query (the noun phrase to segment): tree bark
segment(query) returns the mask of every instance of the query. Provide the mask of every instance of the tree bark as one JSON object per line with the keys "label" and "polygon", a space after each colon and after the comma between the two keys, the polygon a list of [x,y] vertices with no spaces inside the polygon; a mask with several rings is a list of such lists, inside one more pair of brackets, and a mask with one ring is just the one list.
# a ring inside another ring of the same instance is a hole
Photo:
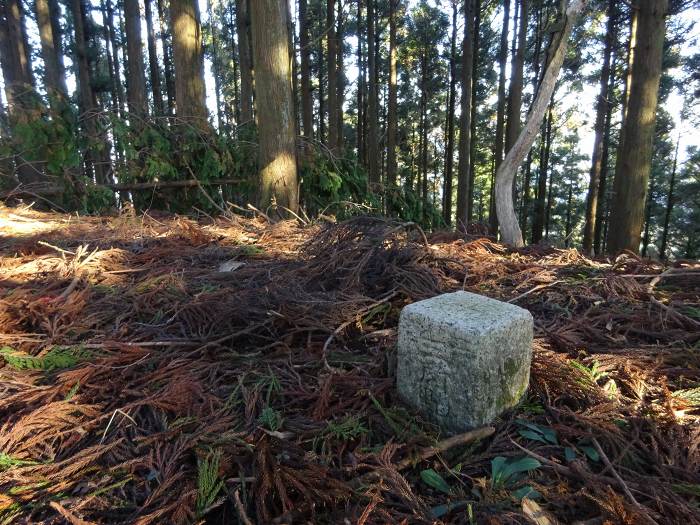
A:
{"label": "tree bark", "polygon": [[549,160],[551,145],[554,98],[553,96],[550,101],[542,132],[539,159],[539,168],[537,190],[532,231],[532,243],[535,244],[542,240],[546,221],[546,200]]}
{"label": "tree bark", "polygon": [[512,188],[514,177],[518,167],[522,162],[533,143],[555,88],[558,75],[563,63],[569,36],[576,20],[586,4],[586,0],[573,0],[567,9],[563,28],[560,35],[552,59],[548,65],[531,111],[527,121],[517,140],[496,172],[496,205],[504,243],[520,247],[524,245],[523,239],[513,204]]}
{"label": "tree bark", "polygon": [[310,48],[309,29],[309,22],[307,14],[307,0],[299,0],[300,38],[301,68],[301,98],[302,128],[304,136],[307,140],[311,140],[314,134],[313,129],[313,106],[311,82]]}
{"label": "tree bark", "polygon": [[[542,3],[537,3],[537,21],[535,33],[534,51],[532,57],[532,78],[533,92],[536,93],[539,87],[540,81],[540,72],[543,29],[543,7]],[[521,208],[521,228],[525,236],[527,233],[527,226],[530,213],[530,191],[532,171],[533,151],[532,148],[528,153],[526,162],[525,177]]]}
{"label": "tree bark", "polygon": [[[605,251],[605,240],[607,236],[607,221],[609,204],[608,193],[608,177],[611,124],[613,109],[613,104],[609,103],[607,109],[604,128],[604,134],[601,165],[602,163],[600,178],[598,188],[598,205],[595,219],[594,236],[594,254],[599,255]],[[615,64],[617,60],[617,55],[614,55],[609,82],[608,91],[609,95],[612,96],[616,83]]]}
{"label": "tree bark", "polygon": [[131,120],[139,120],[147,114],[147,105],[145,75],[143,56],[143,44],[141,36],[141,21],[139,0],[124,0],[124,7],[128,60],[127,65],[128,71],[127,78],[129,111],[134,114],[136,118]]}
{"label": "tree bark", "polygon": [[[19,124],[28,124],[33,119],[36,112],[37,102],[34,87],[34,80],[31,67],[29,49],[24,28],[24,16],[21,3],[17,0],[1,0],[0,5],[0,57],[10,120],[11,128]],[[19,154],[15,159],[15,168],[19,181],[26,184],[44,181],[44,175],[37,165],[24,159]]]}
{"label": "tree bark", "polygon": [[668,9],[668,0],[650,0],[640,3],[637,13],[636,29],[634,33],[634,59],[631,64],[627,109],[621,132],[621,144],[618,154],[613,192],[613,202],[608,243],[608,252],[614,255],[626,249],[638,254],[643,225],[647,189],[651,167],[658,95],[662,66],[663,47],[665,34],[665,19]]}
{"label": "tree bark", "polygon": [[667,254],[668,239],[670,220],[674,204],[674,193],[677,173],[678,157],[680,142],[680,132],[679,134],[676,143],[672,170],[669,183],[669,188],[664,216],[664,220],[661,241],[659,256],[661,260],[666,260]]}
{"label": "tree bark", "polygon": [[162,98],[160,71],[157,54],[156,39],[153,21],[152,0],[144,0],[145,15],[147,26],[147,36],[148,46],[149,66],[151,87],[154,107],[154,113],[159,116],[164,114],[163,97]]}
{"label": "tree bark", "polygon": [[207,123],[207,112],[205,96],[204,69],[199,7],[196,0],[171,0],[170,5],[171,26],[173,43],[173,54],[175,69],[175,87],[176,115],[181,119],[190,119],[195,121],[197,126],[206,127]]}
{"label": "tree bark", "polygon": [[473,0],[466,0],[464,9],[465,19],[464,35],[462,47],[461,109],[459,147],[458,183],[457,206],[457,224],[461,223],[466,227],[469,221],[469,216],[470,170],[471,137],[472,125],[471,121],[472,113],[472,93],[474,50],[473,40],[474,36],[474,16],[475,6]]}
{"label": "tree bark", "polygon": [[166,22],[166,16],[163,4],[163,0],[157,0],[157,4],[161,42],[163,49],[163,60],[166,94],[168,102],[168,114],[173,115],[175,111],[175,89],[173,75],[172,52],[172,48],[168,34],[168,25]]}
{"label": "tree bark", "polygon": [[236,0],[236,21],[238,37],[238,45],[241,81],[241,124],[253,123],[253,63],[250,46],[250,31],[249,0]]}
{"label": "tree bark", "polygon": [[287,216],[286,208],[296,213],[298,209],[298,184],[296,164],[294,109],[292,95],[286,7],[280,0],[255,0],[251,5],[251,20],[254,61],[256,65],[256,100],[260,101],[256,108],[258,119],[258,131],[260,147],[260,205],[263,210],[273,207],[277,216]]}
{"label": "tree bark", "polygon": [[335,0],[327,0],[326,8],[327,71],[328,87],[327,104],[328,126],[328,147],[333,154],[337,154],[339,147],[338,129],[337,125],[338,117],[338,79],[337,56],[337,47],[335,11],[336,4]]}
{"label": "tree bark", "polygon": [[73,14],[75,37],[75,61],[78,71],[78,80],[81,108],[81,119],[85,128],[86,134],[89,142],[85,154],[85,162],[86,172],[88,176],[94,175],[97,184],[107,184],[106,167],[101,162],[100,156],[97,150],[99,148],[100,140],[98,133],[97,117],[96,112],[97,108],[91,81],[91,74],[87,51],[87,45],[84,28],[85,20],[85,8],[82,0],[71,0],[70,5]]}
{"label": "tree bark", "polygon": [[608,18],[607,22],[604,53],[600,79],[600,92],[597,104],[594,131],[594,144],[586,210],[583,238],[582,250],[586,255],[591,255],[593,248],[595,222],[597,214],[599,188],[603,164],[603,144],[605,132],[606,117],[609,110],[609,82],[611,71],[611,59],[615,36],[614,0],[608,0],[607,14]]}
{"label": "tree bark", "polygon": [[443,212],[443,220],[448,227],[452,222],[453,194],[454,137],[454,124],[456,97],[456,78],[457,74],[456,69],[457,23],[458,3],[453,0],[452,5],[452,29],[450,41],[450,54],[449,65],[450,77],[448,90],[446,123],[445,130],[445,160],[443,182],[443,200],[442,204]]}
{"label": "tree bark", "polygon": [[520,0],[520,23],[518,33],[518,40],[517,49],[512,62],[510,86],[508,100],[508,112],[506,128],[505,152],[509,151],[517,139],[521,129],[521,114],[523,87],[524,59],[527,42],[528,0]]}
{"label": "tree bark", "polygon": [[[504,12],[498,57],[499,67],[499,73],[496,126],[496,134],[494,142],[494,148],[495,170],[498,171],[503,159],[504,136],[505,122],[506,96],[506,66],[508,51],[508,39],[510,15],[510,0],[504,0],[503,5]],[[495,200],[496,196],[495,184],[492,193],[492,201],[491,212],[489,218],[490,229],[492,233],[496,234],[498,229],[498,222],[497,209]],[[496,178],[494,174],[494,182]]]}
{"label": "tree bark", "polygon": [[476,142],[477,106],[478,100],[477,96],[479,83],[479,53],[480,39],[481,17],[481,0],[474,0],[474,20],[473,43],[472,92],[471,97],[470,156],[469,171],[467,187],[467,224],[473,220],[474,189],[476,168]]}
{"label": "tree bark", "polygon": [[210,50],[212,65],[212,74],[215,86],[215,97],[217,126],[219,133],[224,133],[224,112],[222,106],[223,97],[222,92],[222,77],[221,62],[219,50],[219,31],[215,19],[215,12],[212,4],[213,0],[207,0],[207,8],[209,24],[209,28],[211,35],[211,45]]}
{"label": "tree bark", "polygon": [[57,98],[62,102],[67,97],[67,91],[65,75],[61,57],[60,35],[54,35],[54,30],[52,21],[56,15],[51,11],[58,7],[55,3],[48,0],[35,0],[35,10],[42,51],[42,56],[44,63],[44,81],[47,92],[51,98]]}
{"label": "tree bark", "polygon": [[377,191],[381,183],[379,167],[378,130],[378,97],[376,77],[377,70],[376,65],[375,19],[374,8],[375,0],[367,0],[367,24],[368,58],[369,89],[368,100],[368,129],[367,138],[369,173],[369,182],[371,191]]}
{"label": "tree bark", "polygon": [[336,39],[337,43],[336,50],[337,57],[336,61],[337,75],[337,113],[335,125],[337,126],[338,152],[342,154],[344,147],[344,113],[343,108],[345,89],[344,60],[344,42],[345,20],[343,10],[343,2],[341,0],[337,2],[337,19]]}
{"label": "tree bark", "polygon": [[361,165],[366,167],[366,113],[365,109],[366,105],[366,98],[365,94],[366,88],[366,73],[364,53],[363,8],[363,0],[357,0],[357,32],[358,36],[357,57],[358,78],[357,99],[357,122],[356,133],[358,158]]}
{"label": "tree bark", "polygon": [[387,185],[390,189],[397,187],[397,157],[396,153],[397,141],[397,109],[398,105],[397,98],[397,20],[397,11],[400,4],[400,0],[389,0],[389,74],[388,97],[387,120]]}

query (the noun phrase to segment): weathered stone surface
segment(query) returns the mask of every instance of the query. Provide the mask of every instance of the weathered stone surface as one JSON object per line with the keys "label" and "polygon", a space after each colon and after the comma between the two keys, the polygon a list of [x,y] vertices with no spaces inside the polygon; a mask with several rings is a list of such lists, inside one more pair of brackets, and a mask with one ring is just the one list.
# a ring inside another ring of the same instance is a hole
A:
{"label": "weathered stone surface", "polygon": [[397,385],[400,396],[409,404],[448,433],[456,433],[487,424],[507,409],[518,403],[528,386],[532,353],[533,319],[529,312],[517,306],[467,292],[458,292],[439,296],[404,307],[400,317],[398,344]]}

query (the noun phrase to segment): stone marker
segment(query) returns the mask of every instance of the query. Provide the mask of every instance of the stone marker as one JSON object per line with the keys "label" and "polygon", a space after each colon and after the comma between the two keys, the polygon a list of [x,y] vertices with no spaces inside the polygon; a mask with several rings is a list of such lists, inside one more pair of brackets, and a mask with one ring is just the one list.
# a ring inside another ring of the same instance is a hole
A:
{"label": "stone marker", "polygon": [[399,320],[397,379],[398,392],[402,399],[448,433],[457,433],[488,424],[505,410],[516,405],[528,387],[532,353],[533,319],[529,312],[517,306],[467,292],[457,292],[442,295],[412,304],[403,309]]}

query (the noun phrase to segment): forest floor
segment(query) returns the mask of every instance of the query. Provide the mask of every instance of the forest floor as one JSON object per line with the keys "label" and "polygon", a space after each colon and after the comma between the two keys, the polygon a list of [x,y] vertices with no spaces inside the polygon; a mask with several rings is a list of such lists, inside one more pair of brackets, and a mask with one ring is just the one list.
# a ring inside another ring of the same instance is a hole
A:
{"label": "forest floor", "polygon": [[[0,524],[323,523],[627,523],[700,523],[700,265],[688,261],[666,266],[625,254],[614,261],[590,260],[577,252],[537,246],[514,251],[485,239],[441,232],[425,237],[413,225],[362,217],[335,225],[311,225],[240,218],[201,222],[163,214],[84,217],[0,208]],[[535,350],[528,400],[478,435],[450,441],[398,401],[392,377],[398,313],[407,303],[462,288],[526,307],[535,318]]]}

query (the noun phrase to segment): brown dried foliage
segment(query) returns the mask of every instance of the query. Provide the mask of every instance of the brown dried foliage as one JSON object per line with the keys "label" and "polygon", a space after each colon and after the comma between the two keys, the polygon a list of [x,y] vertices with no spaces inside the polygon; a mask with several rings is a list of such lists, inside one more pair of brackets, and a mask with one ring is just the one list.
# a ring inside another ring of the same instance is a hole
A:
{"label": "brown dried foliage", "polygon": [[[698,310],[700,293],[700,267],[687,262],[671,268],[627,255],[610,262],[589,260],[575,251],[535,246],[513,252],[486,239],[443,234],[427,239],[412,225],[365,217],[336,225],[300,227],[289,221],[271,225],[254,219],[203,224],[177,217],[74,218],[0,208],[0,212],[50,226],[35,234],[0,237],[0,345],[39,357],[56,345],[89,350],[89,356],[67,370],[19,370],[0,361],[0,451],[15,463],[0,470],[0,523],[170,523],[291,522],[430,523],[433,506],[471,499],[477,522],[526,523],[518,506],[477,499],[469,490],[485,486],[493,456],[522,456],[512,440],[552,462],[565,465],[562,448],[596,438],[634,500],[602,463],[579,460],[567,465],[566,477],[547,464],[531,477],[548,510],[564,522],[592,519],[614,523],[641,523],[641,517],[660,523],[699,523],[700,433],[698,404],[682,394],[700,386]],[[537,324],[530,396],[524,405],[498,422],[496,436],[470,448],[449,452],[402,471],[397,463],[436,440],[436,430],[402,406],[393,389],[392,356],[398,313],[406,303],[462,288],[519,304],[532,312]],[[224,484],[206,509],[197,508],[199,467],[215,450],[221,458],[216,475]],[[516,417],[556,430],[560,445],[536,443],[520,437]],[[438,469],[454,488],[452,499],[427,486],[417,474],[425,468]],[[444,523],[467,523],[463,505],[441,517]],[[232,272],[219,272],[220,263],[232,259],[246,263]]]}

